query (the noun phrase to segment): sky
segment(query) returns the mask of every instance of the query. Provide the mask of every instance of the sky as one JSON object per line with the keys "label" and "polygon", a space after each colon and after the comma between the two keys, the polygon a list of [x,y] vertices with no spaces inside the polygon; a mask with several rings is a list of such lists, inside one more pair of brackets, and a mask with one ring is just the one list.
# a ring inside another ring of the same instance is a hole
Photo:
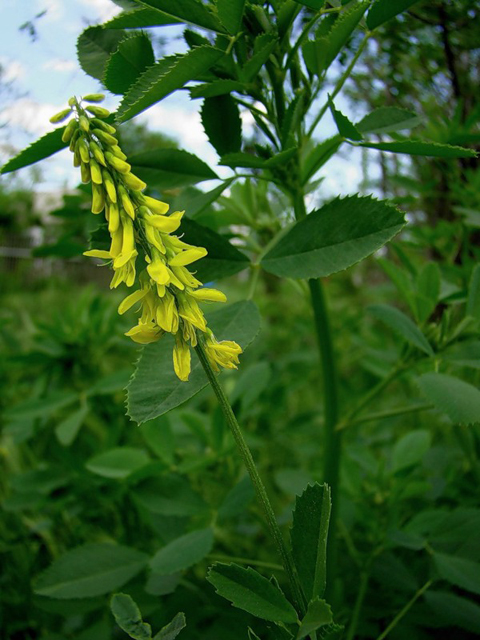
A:
{"label": "sky", "polygon": [[[3,80],[12,84],[10,94],[2,93],[0,123],[7,125],[1,129],[0,164],[4,163],[18,151],[52,129],[49,118],[66,106],[69,96],[102,91],[100,83],[86,74],[78,64],[76,56],[76,40],[81,31],[88,26],[106,21],[122,10],[110,0],[0,0],[0,61],[3,71]],[[148,123],[150,129],[160,131],[177,140],[181,148],[195,154],[212,166],[216,165],[218,157],[206,138],[198,113],[199,101],[191,102],[186,92],[178,92],[136,117],[135,121]],[[334,158],[327,165],[322,191],[332,195],[354,193],[361,179],[359,151],[353,150],[347,159]],[[32,185],[36,190],[51,192],[74,187],[79,181],[78,171],[72,167],[71,154],[65,150],[38,165],[41,169],[41,180]],[[170,26],[161,28],[162,35],[174,39],[171,47],[178,47],[181,28]],[[322,125],[322,138],[335,133],[334,123],[327,117]],[[107,95],[105,106],[113,111],[118,106],[119,96]],[[20,27],[29,21],[34,21],[37,37],[33,40],[27,30]],[[245,112],[242,116],[244,128],[247,134],[252,125],[251,115]],[[24,169],[17,174],[28,183],[31,173]],[[217,173],[223,177],[229,175],[229,168],[216,167]],[[202,183],[204,189],[213,188],[216,183]],[[9,180],[12,174],[6,174],[0,180]],[[342,109],[348,111],[347,106],[340,103]],[[37,15],[45,11],[44,15],[35,19]]]}

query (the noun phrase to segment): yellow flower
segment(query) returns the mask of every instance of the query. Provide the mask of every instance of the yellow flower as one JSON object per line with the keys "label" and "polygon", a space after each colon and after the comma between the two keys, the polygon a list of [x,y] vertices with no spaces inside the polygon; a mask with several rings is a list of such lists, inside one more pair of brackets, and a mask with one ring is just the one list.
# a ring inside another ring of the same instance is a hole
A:
{"label": "yellow flower", "polygon": [[189,347],[178,332],[175,337],[175,345],[173,351],[173,360],[175,373],[181,381],[188,381],[189,375],[191,371],[191,356]]}
{"label": "yellow flower", "polygon": [[153,322],[144,323],[141,320],[137,325],[131,328],[125,335],[131,338],[135,342],[142,344],[149,344],[158,341],[161,337],[163,333]]}
{"label": "yellow flower", "polygon": [[210,363],[215,372],[219,372],[219,366],[231,369],[236,369],[239,362],[238,356],[242,353],[241,347],[233,341],[222,341],[218,342],[212,332],[208,331],[205,341],[205,350]]}

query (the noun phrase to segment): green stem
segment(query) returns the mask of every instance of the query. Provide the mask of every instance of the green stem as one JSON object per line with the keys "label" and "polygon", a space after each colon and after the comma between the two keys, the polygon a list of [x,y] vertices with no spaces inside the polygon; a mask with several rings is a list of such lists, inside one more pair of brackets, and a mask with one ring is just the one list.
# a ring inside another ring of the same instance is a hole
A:
{"label": "green stem", "polygon": [[353,640],[355,636],[359,620],[360,614],[366,594],[370,575],[370,571],[366,571],[361,574],[359,590],[358,591],[351,620],[346,638],[346,640]]}
{"label": "green stem", "polygon": [[260,567],[277,571],[283,571],[284,567],[281,565],[273,563],[247,558],[230,556],[226,555],[218,554],[209,554],[207,557],[212,560],[217,561],[230,562],[234,562],[239,564],[252,565]]}
{"label": "green stem", "polygon": [[417,600],[431,585],[433,581],[429,580],[416,592],[409,602],[405,605],[388,626],[376,640],[384,640],[387,636],[394,628],[398,623],[406,614]]}
{"label": "green stem", "polygon": [[395,409],[387,410],[373,413],[353,419],[347,424],[346,422],[342,422],[342,424],[338,425],[337,430],[341,430],[349,426],[394,417],[430,410],[434,408],[434,405],[426,403],[422,403],[408,407],[399,407]]}
{"label": "green stem", "polygon": [[[333,100],[340,91],[353,70],[369,39],[370,35],[366,33],[366,35],[360,44],[358,49],[349,65],[337,82],[332,93],[330,94],[330,98]],[[318,113],[308,131],[307,138],[311,137],[316,127],[323,117],[328,108],[328,102],[326,102]]]}
{"label": "green stem", "polygon": [[285,544],[272,507],[264,485],[261,479],[251,453],[228,400],[209,362],[203,346],[200,339],[195,350],[218,400],[222,411],[233,436],[248,472],[258,499],[263,507],[269,529],[277,547],[284,568],[289,580],[295,605],[302,616],[305,614],[305,605],[301,588],[291,556]]}

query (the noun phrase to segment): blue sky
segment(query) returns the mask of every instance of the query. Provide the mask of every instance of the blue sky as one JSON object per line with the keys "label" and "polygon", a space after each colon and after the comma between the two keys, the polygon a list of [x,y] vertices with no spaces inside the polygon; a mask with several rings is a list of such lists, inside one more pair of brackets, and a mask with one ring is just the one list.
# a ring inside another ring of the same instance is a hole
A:
{"label": "blue sky", "polygon": [[[121,9],[110,0],[0,0],[0,21],[2,32],[0,40],[0,61],[3,71],[3,79],[12,82],[13,96],[7,100],[2,94],[0,120],[7,123],[7,127],[1,130],[0,160],[2,164],[17,151],[52,129],[49,117],[64,107],[69,97],[101,90],[100,84],[81,70],[76,59],[76,40],[81,31],[89,25],[101,23],[118,13]],[[217,158],[203,131],[198,113],[198,103],[191,103],[186,92],[179,92],[137,117],[138,121],[146,121],[151,129],[163,131],[177,140],[183,148],[198,155],[209,164],[216,165]],[[74,187],[78,182],[78,172],[72,168],[69,151],[64,151],[39,165],[42,170],[42,181],[34,186],[37,190],[50,191]],[[333,194],[354,192],[361,178],[359,154],[348,160],[334,159],[329,163],[323,190]],[[39,37],[34,42],[25,30],[20,31],[20,26],[45,10],[47,14],[33,21]],[[332,123],[327,120],[322,128],[322,137],[331,135],[334,130]],[[178,36],[178,27],[163,27],[162,36]],[[106,106],[113,110],[118,105],[118,96],[107,96]],[[244,115],[244,126],[247,131],[252,124],[248,113]],[[29,177],[23,169],[19,174],[24,178]],[[220,176],[229,170],[220,168]],[[6,175],[2,180],[10,179]]]}

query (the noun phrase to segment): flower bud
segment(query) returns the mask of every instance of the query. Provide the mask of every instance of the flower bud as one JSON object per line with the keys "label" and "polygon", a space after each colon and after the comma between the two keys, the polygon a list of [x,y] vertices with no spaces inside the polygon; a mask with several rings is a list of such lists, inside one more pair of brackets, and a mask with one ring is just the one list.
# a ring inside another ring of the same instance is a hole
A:
{"label": "flower bud", "polygon": [[128,163],[112,154],[110,151],[105,152],[105,157],[107,161],[112,167],[118,171],[123,174],[127,173],[131,170],[131,166]]}
{"label": "flower bud", "polygon": [[115,201],[108,204],[108,211],[109,215],[108,222],[108,231],[112,234],[119,228],[120,222],[120,216],[118,206]]}
{"label": "flower bud", "polygon": [[75,97],[71,97],[70,99],[69,97],[68,104],[71,108],[72,107],[76,104],[76,99]]}
{"label": "flower bud", "polygon": [[116,134],[116,128],[111,125],[97,118],[93,118],[92,120],[92,124],[93,124],[98,128],[106,132],[107,133],[114,135]]}
{"label": "flower bud", "polygon": [[126,154],[124,154],[120,147],[118,145],[114,145],[110,147],[110,150],[114,155],[123,160],[126,160],[127,158]]}
{"label": "flower bud", "polygon": [[83,115],[80,115],[79,120],[79,122],[80,128],[86,132],[88,132],[90,127],[90,125],[89,121],[87,117]]}
{"label": "flower bud", "polygon": [[205,248],[201,247],[193,247],[193,248],[183,251],[177,254],[171,259],[169,261],[170,266],[185,266],[190,264],[206,256],[208,252]]}
{"label": "flower bud", "polygon": [[88,111],[98,118],[105,118],[109,116],[110,115],[110,111],[105,108],[96,106],[87,106],[86,109]]}
{"label": "flower bud", "polygon": [[130,188],[136,190],[142,190],[146,188],[146,183],[132,173],[128,173],[123,175],[123,180],[126,185]]}
{"label": "flower bud", "polygon": [[126,189],[119,183],[118,190],[123,207],[129,216],[133,219],[135,219],[135,209]]}
{"label": "flower bud", "polygon": [[168,204],[148,196],[143,196],[145,205],[154,213],[162,215],[168,212],[169,206]]}
{"label": "flower bud", "polygon": [[97,161],[98,162],[105,167],[107,166],[105,158],[102,150],[98,144],[94,141],[92,140],[89,145],[94,157]]}
{"label": "flower bud", "polygon": [[114,203],[118,202],[117,201],[117,193],[116,189],[115,184],[111,175],[106,169],[102,169],[102,174],[103,182],[105,186],[109,200]]}
{"label": "flower bud", "polygon": [[104,190],[102,186],[92,182],[92,205],[91,209],[92,213],[97,214],[102,212],[104,208],[105,204]]}
{"label": "flower bud", "polygon": [[62,141],[66,143],[70,142],[74,132],[78,129],[78,121],[75,119],[73,119],[68,122],[62,135]]}
{"label": "flower bud", "polygon": [[81,177],[82,183],[86,184],[90,182],[91,178],[90,167],[89,169],[89,164],[88,164],[81,162],[80,168],[81,170]]}
{"label": "flower bud", "polygon": [[66,119],[72,112],[72,108],[66,108],[52,116],[49,121],[53,124],[59,123]]}
{"label": "flower bud", "polygon": [[72,152],[74,152],[76,144],[77,141],[80,134],[78,127],[77,127],[73,133],[72,137],[71,138],[69,146],[69,150]]}
{"label": "flower bud", "polygon": [[101,102],[105,99],[105,95],[100,93],[95,93],[97,94],[89,94],[85,95],[82,99],[88,102],[95,102],[93,103]]}
{"label": "flower bud", "polygon": [[116,145],[118,144],[118,140],[109,133],[105,132],[100,129],[96,128],[92,130],[92,132],[101,142],[106,144],[107,145]]}
{"label": "flower bud", "polygon": [[82,161],[86,163],[90,162],[90,158],[89,149],[88,145],[86,141],[83,137],[80,137],[77,142],[76,145],[76,149],[80,155]]}
{"label": "flower bud", "polygon": [[102,184],[103,182],[102,173],[99,165],[95,159],[90,157],[91,177],[93,182],[97,184]]}

